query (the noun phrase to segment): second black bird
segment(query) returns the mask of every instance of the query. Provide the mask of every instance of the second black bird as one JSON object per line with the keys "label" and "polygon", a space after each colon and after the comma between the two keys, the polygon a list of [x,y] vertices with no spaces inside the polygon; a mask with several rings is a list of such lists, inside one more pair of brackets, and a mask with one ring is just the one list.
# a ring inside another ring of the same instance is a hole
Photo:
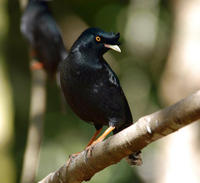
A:
{"label": "second black bird", "polygon": [[31,56],[36,58],[36,60],[40,62],[34,65],[34,68],[38,68],[40,67],[44,68],[49,75],[49,76],[53,77],[54,76],[58,66],[59,62],[63,60],[67,55],[67,54],[61,35],[58,27],[48,7],[47,0],[29,0],[28,4],[22,17],[21,22],[21,31],[28,40],[30,44],[31,50]]}
{"label": "second black bird", "polygon": [[[121,87],[118,78],[103,57],[103,54],[110,49],[121,52],[118,41],[121,34],[108,33],[96,28],[90,28],[83,32],[73,45],[68,56],[61,64],[60,78],[62,90],[67,101],[73,110],[81,119],[94,125],[97,131],[87,146],[102,141],[112,130],[114,134],[122,130],[131,125],[133,120],[127,100]],[[142,160],[135,156],[137,153],[129,156],[130,163],[140,165]],[[94,141],[104,125],[110,126],[96,141]]]}

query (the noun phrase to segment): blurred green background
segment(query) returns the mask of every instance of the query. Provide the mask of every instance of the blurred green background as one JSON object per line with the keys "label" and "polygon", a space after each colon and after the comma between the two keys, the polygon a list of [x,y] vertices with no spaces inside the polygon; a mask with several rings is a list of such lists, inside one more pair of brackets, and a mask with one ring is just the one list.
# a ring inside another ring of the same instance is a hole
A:
{"label": "blurred green background", "polygon": [[[78,0],[74,1],[70,0],[55,0],[50,2],[50,6],[57,22],[60,27],[67,49],[69,49],[81,32],[88,27],[99,27],[107,31],[120,32],[121,36],[120,40],[122,53],[120,54],[110,51],[105,56],[113,69],[119,77],[123,89],[129,102],[134,119],[134,121],[143,116],[158,110],[166,104],[175,102],[175,100],[170,101],[163,97],[161,86],[165,80],[161,80],[163,75],[173,42],[173,32],[175,25],[175,11],[176,4],[170,1],[148,0],[149,1],[139,0],[114,0],[106,1]],[[22,12],[19,4],[24,2],[16,0],[0,0],[0,7],[0,106],[0,182],[5,183],[12,183],[19,182],[22,169],[22,163],[27,137],[27,132],[29,121],[30,90],[31,80],[29,66],[28,45],[20,33],[20,19]],[[65,162],[70,154],[81,151],[85,146],[95,131],[94,127],[80,120],[71,110],[66,104],[64,109],[61,101],[60,92],[56,84],[48,81],[47,88],[47,107],[45,117],[45,124],[37,178],[39,180],[58,168]],[[93,183],[120,183],[133,182],[137,183],[148,182],[155,182],[156,166],[156,152],[159,148],[155,142],[143,150],[144,165],[140,168],[130,167],[124,160],[116,165],[107,168],[94,176],[90,181]],[[173,95],[173,93],[168,93],[168,95]]]}

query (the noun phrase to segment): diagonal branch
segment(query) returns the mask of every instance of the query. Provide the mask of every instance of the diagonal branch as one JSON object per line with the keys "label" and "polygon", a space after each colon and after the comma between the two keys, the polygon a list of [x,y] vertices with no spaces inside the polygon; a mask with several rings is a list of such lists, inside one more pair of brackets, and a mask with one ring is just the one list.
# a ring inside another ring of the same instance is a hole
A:
{"label": "diagonal branch", "polygon": [[115,135],[102,142],[97,144],[92,150],[91,154],[86,151],[81,152],[76,158],[72,159],[68,165],[67,164],[63,165],[60,169],[50,174],[38,183],[79,183],[85,180],[88,180],[96,173],[107,167],[120,161],[120,160],[133,152],[137,152],[146,146],[154,141],[174,132],[179,129],[195,121],[196,120],[200,119],[200,90],[188,97],[173,105],[150,115],[145,116],[139,119],[136,123]]}
{"label": "diagonal branch", "polygon": [[46,89],[45,91],[46,83],[46,73],[42,70],[33,70],[32,73],[32,85],[31,92],[30,113],[30,121],[28,131],[27,142],[25,150],[21,179],[21,183],[27,183],[27,182],[31,183],[35,182],[35,175],[36,175],[39,163],[39,154],[40,152],[43,133],[44,120],[44,116],[46,107]]}

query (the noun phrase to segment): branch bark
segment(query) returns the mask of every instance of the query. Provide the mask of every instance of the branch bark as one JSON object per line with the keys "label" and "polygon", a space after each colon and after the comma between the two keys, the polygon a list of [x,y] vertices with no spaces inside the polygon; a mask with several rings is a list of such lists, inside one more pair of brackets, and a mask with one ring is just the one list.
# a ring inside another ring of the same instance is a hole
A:
{"label": "branch bark", "polygon": [[102,142],[95,145],[90,153],[86,150],[82,152],[77,156],[71,160],[69,164],[65,164],[58,170],[50,174],[38,183],[78,183],[89,180],[94,174],[109,166],[118,162],[123,158],[132,153],[140,150],[146,146],[154,141],[174,132],[183,127],[199,119],[200,119],[200,89],[199,91],[175,104],[164,109],[154,113],[150,115],[145,116],[139,119],[136,123],[117,134],[110,137],[106,140]]}
{"label": "branch bark", "polygon": [[38,168],[39,162],[39,152],[40,152],[43,133],[44,120],[44,116],[46,108],[46,73],[42,70],[35,70],[33,71],[32,72],[32,84],[31,93],[30,114],[30,122],[28,132],[27,142],[24,156],[22,173],[21,178],[21,183],[34,183],[35,181],[35,176]]}

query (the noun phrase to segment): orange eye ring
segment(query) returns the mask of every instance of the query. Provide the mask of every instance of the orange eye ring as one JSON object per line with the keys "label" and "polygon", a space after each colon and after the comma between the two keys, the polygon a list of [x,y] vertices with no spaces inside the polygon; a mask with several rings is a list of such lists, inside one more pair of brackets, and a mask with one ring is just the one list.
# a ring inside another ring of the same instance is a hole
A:
{"label": "orange eye ring", "polygon": [[98,36],[96,36],[96,41],[99,42],[101,41],[101,38]]}

